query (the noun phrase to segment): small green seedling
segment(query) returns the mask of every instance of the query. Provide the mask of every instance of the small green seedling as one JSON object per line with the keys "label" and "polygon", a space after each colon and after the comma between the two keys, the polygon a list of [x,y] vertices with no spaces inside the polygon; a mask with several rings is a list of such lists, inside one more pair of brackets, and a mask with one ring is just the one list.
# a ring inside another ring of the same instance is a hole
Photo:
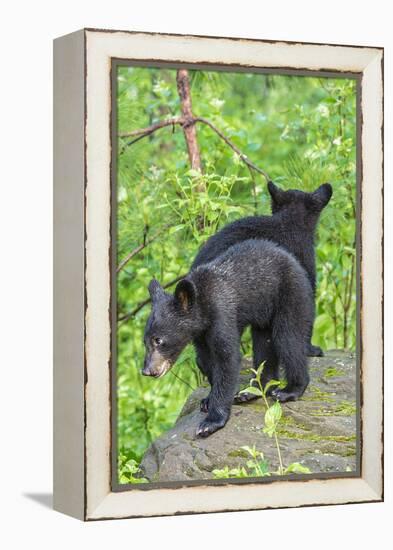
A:
{"label": "small green seedling", "polygon": [[[261,379],[265,363],[264,361],[257,370],[251,369],[255,376],[250,382],[249,386],[239,393],[250,393],[263,399],[266,407],[263,431],[270,437],[274,437],[279,463],[279,468],[276,474],[281,475],[295,473],[300,474],[311,473],[308,467],[304,466],[299,463],[292,463],[288,466],[284,468],[277,432],[277,428],[283,413],[281,405],[277,400],[270,406],[267,397],[267,393],[272,387],[281,385],[280,380],[270,380],[264,387]],[[256,453],[263,457],[263,454],[255,450],[255,445],[252,449],[249,447],[241,447],[247,450],[254,460],[254,466],[257,458]],[[255,475],[271,475],[264,473]]]}

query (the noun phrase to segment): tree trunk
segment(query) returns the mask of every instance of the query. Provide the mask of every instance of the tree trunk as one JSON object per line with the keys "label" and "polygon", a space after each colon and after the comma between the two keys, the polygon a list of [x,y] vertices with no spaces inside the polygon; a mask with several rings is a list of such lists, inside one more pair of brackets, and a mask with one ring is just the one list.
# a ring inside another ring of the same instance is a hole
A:
{"label": "tree trunk", "polygon": [[183,118],[185,119],[185,123],[183,125],[183,129],[189,156],[191,168],[202,173],[201,159],[197,139],[196,127],[192,110],[192,103],[191,99],[189,75],[187,69],[179,69],[177,72],[177,85]]}

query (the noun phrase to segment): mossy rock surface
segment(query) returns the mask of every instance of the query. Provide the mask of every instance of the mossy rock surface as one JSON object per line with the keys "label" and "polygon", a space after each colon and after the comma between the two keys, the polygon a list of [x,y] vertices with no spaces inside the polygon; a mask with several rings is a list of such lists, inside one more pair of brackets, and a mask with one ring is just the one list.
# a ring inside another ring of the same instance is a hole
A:
{"label": "mossy rock surface", "polygon": [[[299,401],[283,404],[283,414],[278,431],[284,466],[298,461],[309,468],[312,473],[327,472],[332,473],[354,471],[356,467],[356,364],[354,353],[331,351],[321,358],[310,358],[309,365],[311,382],[303,397]],[[277,471],[279,464],[274,440],[263,432],[265,407],[261,399],[245,404],[233,405],[231,417],[226,426],[206,439],[196,438],[195,430],[205,415],[199,411],[199,401],[208,394],[208,388],[197,388],[187,400],[173,428],[156,440],[146,452],[141,464],[143,475],[151,481],[184,481],[212,479],[214,469],[246,467],[249,458],[241,446],[254,446],[263,453],[272,473]],[[242,374],[242,385],[248,381]]]}

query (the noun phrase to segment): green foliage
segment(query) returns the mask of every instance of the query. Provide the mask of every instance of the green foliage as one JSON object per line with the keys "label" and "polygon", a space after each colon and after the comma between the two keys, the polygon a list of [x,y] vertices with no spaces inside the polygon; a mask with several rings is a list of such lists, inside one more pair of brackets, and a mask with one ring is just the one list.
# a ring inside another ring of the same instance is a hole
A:
{"label": "green foliage", "polygon": [[139,467],[136,461],[132,459],[128,459],[126,455],[120,454],[119,457],[119,482],[122,483],[132,484],[141,483],[145,483],[149,481],[141,476],[136,477],[136,475],[140,474]]}
{"label": "green foliage", "polygon": [[226,466],[221,469],[214,469],[212,472],[214,479],[219,479],[240,478],[246,478],[250,476],[247,471],[244,467],[232,468]]}
{"label": "green foliage", "polygon": [[[353,80],[219,72],[191,71],[193,112],[210,120],[253,162],[268,172],[275,182],[285,188],[313,189],[325,181],[331,181],[334,189],[333,199],[322,216],[317,243],[318,276],[317,309],[314,342],[326,349],[334,347],[355,348],[355,171],[356,167],[355,84]],[[187,272],[198,249],[207,238],[228,222],[246,215],[270,213],[270,203],[264,178],[250,171],[234,152],[206,125],[198,124],[197,134],[203,165],[203,175],[190,169],[183,133],[180,127],[165,127],[129,146],[130,137],[118,138],[118,199],[117,246],[118,264],[145,242],[149,242],[118,273],[117,295],[119,319],[128,315],[148,298],[147,285],[153,276],[166,285]],[[172,371],[158,381],[140,376],[144,356],[143,332],[149,309],[148,305],[118,323],[118,434],[120,482],[124,483],[127,467],[134,468],[150,443],[173,424],[190,392],[203,382],[191,348],[186,349]],[[118,75],[118,132],[124,133],[148,126],[167,117],[180,116],[175,70],[120,67]],[[250,338],[248,330],[241,341],[244,353],[250,355]]]}
{"label": "green foliage", "polygon": [[227,466],[221,469],[216,469],[212,471],[213,476],[215,479],[230,478],[260,477],[270,476],[268,463],[262,452],[256,450],[255,446],[251,447],[247,446],[242,446],[238,451],[242,451],[252,458],[246,462],[246,467],[230,468]]}
{"label": "green foliage", "polygon": [[246,462],[246,467],[242,466],[235,468],[230,468],[227,466],[221,469],[214,469],[212,472],[214,479],[223,479],[253,477],[268,477],[273,474],[277,475],[300,474],[306,474],[310,473],[309,468],[297,462],[292,463],[282,471],[270,472],[268,462],[261,451],[256,450],[255,446],[251,447],[247,446],[242,446],[239,450],[243,450],[252,458]]}
{"label": "green foliage", "polygon": [[[269,404],[267,396],[268,390],[276,386],[282,385],[279,380],[270,380],[264,387],[261,379],[264,367],[264,362],[256,369],[251,369],[255,376],[250,382],[249,386],[239,393],[251,393],[259,397],[262,397],[265,404],[266,409],[264,417],[264,423],[263,432],[270,437],[274,437],[279,463],[279,468],[276,474],[283,475],[294,473],[310,473],[309,468],[297,462],[289,464],[286,468],[283,465],[282,456],[278,438],[278,426],[283,414],[281,404],[275,400],[273,404]],[[252,456],[253,460],[247,463],[248,468],[254,465],[254,475],[258,476],[269,475],[268,466],[261,452],[256,451],[255,447],[251,448],[246,446],[242,447]],[[263,470],[258,467],[258,458],[262,458]]]}
{"label": "green foliage", "polygon": [[280,404],[277,400],[274,404],[268,407],[265,414],[265,425],[263,430],[270,438],[276,433],[277,427],[282,415],[282,409]]}
{"label": "green foliage", "polygon": [[247,461],[247,467],[252,477],[262,477],[270,475],[269,470],[268,463],[264,456],[262,452],[256,450],[255,445],[253,447],[245,446],[240,447],[244,450],[250,455],[251,459]]}
{"label": "green foliage", "polygon": [[283,475],[292,474],[290,473],[301,474],[307,474],[311,473],[309,468],[303,465],[298,462],[294,462],[284,469]]}

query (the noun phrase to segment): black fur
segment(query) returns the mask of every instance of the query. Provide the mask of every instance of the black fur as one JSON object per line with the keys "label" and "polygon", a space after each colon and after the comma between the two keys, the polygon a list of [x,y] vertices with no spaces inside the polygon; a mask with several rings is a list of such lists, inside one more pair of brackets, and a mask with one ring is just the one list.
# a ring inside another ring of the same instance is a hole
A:
{"label": "black fur", "polygon": [[[242,218],[226,226],[210,238],[202,247],[192,265],[192,269],[212,260],[233,245],[247,239],[268,239],[280,245],[295,256],[307,273],[314,293],[316,285],[316,275],[314,237],[317,224],[321,211],[328,203],[332,195],[332,186],[326,182],[313,192],[308,193],[297,190],[283,191],[272,182],[268,182],[268,189],[271,196],[272,216],[255,216]],[[265,339],[265,343],[258,342],[258,333],[253,333],[253,340],[257,348],[266,348],[266,353],[261,352],[261,357],[265,357],[273,352],[265,345],[270,336],[268,331],[264,334],[259,335]],[[308,355],[318,356],[323,355],[321,348],[311,345],[312,329],[311,329]]]}
{"label": "black fur", "polygon": [[[192,341],[196,349],[198,366],[207,377],[211,386],[210,396],[200,405],[208,414],[197,430],[197,435],[206,436],[224,426],[228,418],[237,387],[241,361],[240,350],[240,340],[243,330],[250,324],[255,331],[264,331],[268,326],[276,361],[265,377],[278,379],[278,363],[282,365],[285,371],[287,382],[285,389],[275,391],[275,397],[282,402],[296,399],[302,395],[309,382],[306,353],[308,336],[312,325],[314,312],[312,289],[306,273],[293,256],[275,244],[262,239],[245,241],[231,247],[211,262],[192,269],[187,277],[178,283],[173,296],[165,292],[157,281],[153,280],[149,286],[152,302],[152,311],[145,330],[146,353],[143,374],[157,377],[165,374],[174,363],[185,346]],[[264,351],[258,348],[259,343],[254,348],[254,365],[259,364]]]}

